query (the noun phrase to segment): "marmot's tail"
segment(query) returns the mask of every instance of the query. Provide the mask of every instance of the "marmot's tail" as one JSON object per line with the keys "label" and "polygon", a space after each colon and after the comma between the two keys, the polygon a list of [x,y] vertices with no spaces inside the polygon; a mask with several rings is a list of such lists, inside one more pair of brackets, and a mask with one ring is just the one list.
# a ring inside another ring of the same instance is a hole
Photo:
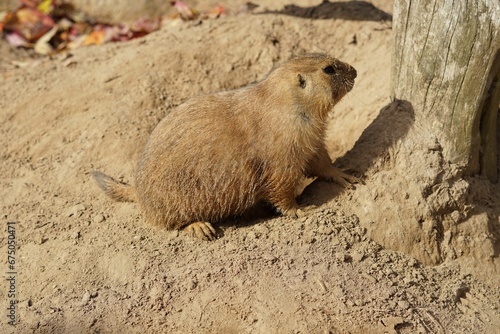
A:
{"label": "marmot's tail", "polygon": [[93,171],[92,173],[98,185],[108,196],[117,201],[126,202],[136,202],[136,196],[134,188],[130,185],[120,182],[109,176],[99,171]]}

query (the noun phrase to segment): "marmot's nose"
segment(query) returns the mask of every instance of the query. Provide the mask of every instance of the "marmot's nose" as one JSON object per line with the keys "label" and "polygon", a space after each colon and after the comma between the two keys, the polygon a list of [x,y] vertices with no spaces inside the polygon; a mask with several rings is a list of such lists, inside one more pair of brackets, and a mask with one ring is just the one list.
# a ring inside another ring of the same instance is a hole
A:
{"label": "marmot's nose", "polygon": [[355,68],[351,66],[349,66],[349,74],[351,75],[353,79],[357,77],[357,72]]}

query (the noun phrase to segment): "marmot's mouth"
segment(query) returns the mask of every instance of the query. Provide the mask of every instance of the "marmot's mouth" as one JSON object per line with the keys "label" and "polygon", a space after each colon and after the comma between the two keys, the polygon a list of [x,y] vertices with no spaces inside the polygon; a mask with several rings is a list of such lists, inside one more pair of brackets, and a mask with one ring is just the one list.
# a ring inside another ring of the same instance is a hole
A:
{"label": "marmot's mouth", "polygon": [[336,86],[339,88],[332,91],[332,96],[334,101],[337,101],[341,99],[349,92],[353,89],[354,83],[354,78],[350,79],[351,78],[347,78],[343,77],[341,81],[336,83]]}
{"label": "marmot's mouth", "polygon": [[354,85],[354,79],[344,79],[344,83],[346,91],[347,92],[351,91]]}

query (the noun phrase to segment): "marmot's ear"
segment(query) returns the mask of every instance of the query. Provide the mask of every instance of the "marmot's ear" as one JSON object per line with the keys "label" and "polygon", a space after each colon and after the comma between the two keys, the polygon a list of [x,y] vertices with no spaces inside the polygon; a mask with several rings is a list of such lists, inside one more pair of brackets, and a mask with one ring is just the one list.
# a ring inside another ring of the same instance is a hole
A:
{"label": "marmot's ear", "polygon": [[305,88],[306,86],[306,81],[302,75],[300,74],[298,74],[298,81],[299,85],[301,88]]}

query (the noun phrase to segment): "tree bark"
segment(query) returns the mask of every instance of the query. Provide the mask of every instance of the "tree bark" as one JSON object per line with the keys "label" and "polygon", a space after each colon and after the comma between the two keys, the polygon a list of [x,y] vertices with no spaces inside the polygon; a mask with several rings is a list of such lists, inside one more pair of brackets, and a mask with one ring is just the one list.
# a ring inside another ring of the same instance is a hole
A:
{"label": "tree bark", "polygon": [[500,94],[500,86],[498,82],[500,75],[500,2],[496,0],[477,0],[473,1],[461,0],[450,1],[422,0],[395,0],[394,11],[394,41],[392,75],[392,98],[411,102],[415,110],[415,116],[424,120],[439,140],[442,147],[444,158],[460,167],[465,175],[472,175],[481,172],[493,181],[497,179],[496,144],[496,116],[498,109]]}

